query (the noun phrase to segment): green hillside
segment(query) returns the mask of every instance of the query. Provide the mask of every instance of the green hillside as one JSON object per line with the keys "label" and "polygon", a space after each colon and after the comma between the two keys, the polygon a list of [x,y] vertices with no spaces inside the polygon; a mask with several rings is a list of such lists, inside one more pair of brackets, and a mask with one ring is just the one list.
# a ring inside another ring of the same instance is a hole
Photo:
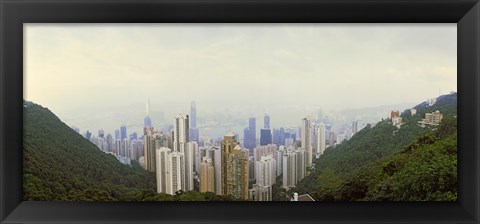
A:
{"label": "green hillside", "polygon": [[[308,193],[312,195],[318,200],[337,200],[341,201],[350,200],[456,200],[456,110],[457,94],[453,93],[439,97],[434,105],[429,107],[426,103],[422,103],[415,107],[417,114],[412,116],[408,109],[402,113],[403,124],[400,129],[392,125],[389,119],[380,122],[373,127],[369,126],[363,129],[351,139],[334,148],[330,148],[319,158],[314,161],[316,169],[301,181],[290,192]],[[423,118],[426,112],[440,110],[444,115],[441,126],[422,128],[416,123]]]}
{"label": "green hillside", "polygon": [[132,166],[122,164],[112,155],[104,153],[93,144],[65,124],[48,109],[30,102],[24,102],[24,164],[23,191],[25,200],[48,201],[56,200],[67,201],[153,201],[161,200],[174,201],[230,200],[230,198],[217,196],[212,193],[180,192],[176,195],[160,194],[155,193],[156,185],[154,173],[145,172],[134,160]]}

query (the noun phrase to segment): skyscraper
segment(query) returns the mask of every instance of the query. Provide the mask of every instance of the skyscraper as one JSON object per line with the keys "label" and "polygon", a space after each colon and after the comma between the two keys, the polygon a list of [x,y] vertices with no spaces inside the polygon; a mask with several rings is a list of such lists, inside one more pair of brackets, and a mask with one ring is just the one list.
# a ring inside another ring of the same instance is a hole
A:
{"label": "skyscraper", "polygon": [[266,197],[262,197],[263,202],[264,201],[271,201],[272,199],[272,186],[275,182],[276,176],[276,162],[273,156],[273,155],[270,154],[266,156],[262,156],[260,160],[256,162],[256,170],[255,168],[256,176],[256,184],[261,188],[265,189],[266,191]]}
{"label": "skyscraper", "polygon": [[191,141],[198,141],[199,139],[199,131],[196,125],[196,105],[195,101],[193,101],[191,102],[190,113],[190,128],[189,137]]}
{"label": "skyscraper", "polygon": [[196,128],[197,127],[196,124],[196,105],[195,101],[193,101],[191,102],[190,113],[190,118],[191,118],[190,122],[191,122],[190,124],[192,128]]}
{"label": "skyscraper", "polygon": [[171,151],[171,149],[163,147],[156,149],[156,177],[157,189],[157,193],[167,193],[167,184],[168,166],[168,159],[169,159],[168,155]]}
{"label": "skyscraper", "polygon": [[248,127],[244,129],[244,142],[243,146],[246,148],[251,150],[256,147],[256,121],[254,117],[250,117],[252,118],[249,118],[249,125]]}
{"label": "skyscraper", "polygon": [[145,170],[146,170],[150,172],[155,172],[156,166],[156,149],[162,147],[166,147],[167,145],[167,139],[163,136],[161,132],[154,131],[153,127],[144,127],[144,136],[143,140],[144,154],[144,162]]}
{"label": "skyscraper", "polygon": [[261,129],[260,136],[261,134],[260,141],[260,145],[263,146],[267,145],[272,143],[272,134],[270,129]]}
{"label": "skyscraper", "polygon": [[214,167],[212,163],[212,159],[209,157],[203,157],[201,164],[200,179],[200,192],[215,192],[215,182],[214,177],[215,179]]}
{"label": "skyscraper", "polygon": [[166,193],[174,195],[177,191],[184,189],[185,189],[184,176],[185,178],[184,167],[185,169],[184,158],[183,153],[181,153],[177,151],[173,151],[167,155],[168,158],[167,177]]}
{"label": "skyscraper", "polygon": [[150,104],[149,99],[147,99],[146,106],[146,115],[144,119],[144,127],[152,127],[152,124],[150,116],[149,118],[150,108]]}
{"label": "skyscraper", "polygon": [[[254,160],[254,170],[257,170],[257,162],[260,161],[261,158],[265,156],[272,155],[273,158],[276,158],[277,152],[277,146],[273,144],[268,144],[270,145],[262,146],[257,146],[254,150],[253,154]],[[256,171],[254,174],[254,179],[257,179],[256,175]]]}
{"label": "skyscraper", "polygon": [[265,114],[264,117],[264,129],[270,129],[270,116],[267,114]]}
{"label": "skyscraper", "polygon": [[185,149],[186,143],[189,142],[189,116],[187,115],[180,114],[179,116],[175,117],[174,118],[174,128],[173,133],[174,131],[173,140],[173,151],[177,151],[183,153],[184,153]]}
{"label": "skyscraper", "polygon": [[282,161],[283,171],[282,173],[283,177],[283,187],[286,188],[294,187],[298,181],[302,180],[305,176],[306,171],[305,162],[305,150],[302,148],[296,150],[292,147],[288,147],[283,153],[283,163]]}
{"label": "skyscraper", "polygon": [[270,116],[267,114],[265,114],[264,119],[264,127],[265,128],[261,129],[260,136],[260,145],[267,145],[272,143],[272,134],[270,128]]}
{"label": "skyscraper", "polygon": [[248,200],[249,195],[248,192],[248,151],[242,149],[238,143],[231,152],[229,152],[227,160],[227,168],[226,195],[232,195],[234,198],[239,199]]}
{"label": "skyscraper", "polygon": [[194,185],[193,176],[193,171],[194,155],[193,153],[195,145],[198,149],[198,145],[189,142],[189,115],[180,114],[180,115],[174,118],[173,141],[173,152],[179,152],[182,154],[184,163],[183,164],[183,175],[182,185],[183,183],[182,189],[186,191],[193,190]]}
{"label": "skyscraper", "polygon": [[313,161],[312,147],[311,136],[311,119],[308,117],[302,119],[301,138],[301,147],[305,149],[307,154],[306,159],[306,167],[307,165],[309,168]]}
{"label": "skyscraper", "polygon": [[275,182],[276,176],[276,161],[273,156],[274,155],[268,154],[270,155],[262,156],[260,160],[256,162],[257,166],[256,172],[257,174],[257,184],[264,186],[269,186],[273,185],[276,181]]}
{"label": "skyscraper", "polygon": [[123,140],[127,138],[127,132],[125,124],[124,126],[123,124],[120,128],[120,139]]}
{"label": "skyscraper", "polygon": [[227,195],[228,191],[228,185],[227,187],[228,178],[228,174],[227,170],[229,158],[229,156],[232,152],[235,147],[240,144],[238,143],[236,139],[235,134],[231,132],[225,134],[224,138],[221,142],[221,186],[222,190],[221,191],[221,195]]}
{"label": "skyscraper", "polygon": [[216,195],[222,195],[222,164],[223,166],[222,159],[222,152],[219,148],[215,147],[212,147],[213,155],[213,161],[215,173],[215,191]]}
{"label": "skyscraper", "polygon": [[326,134],[325,125],[322,123],[321,122],[318,126],[317,131],[317,149],[316,154],[319,155],[323,154],[325,150],[326,146]]}
{"label": "skyscraper", "polygon": [[194,168],[193,166],[195,162],[194,151],[198,151],[198,144],[195,142],[190,142],[186,143],[185,152],[184,151],[185,171],[185,181],[184,179],[185,185],[185,189],[183,190],[187,191],[194,190]]}

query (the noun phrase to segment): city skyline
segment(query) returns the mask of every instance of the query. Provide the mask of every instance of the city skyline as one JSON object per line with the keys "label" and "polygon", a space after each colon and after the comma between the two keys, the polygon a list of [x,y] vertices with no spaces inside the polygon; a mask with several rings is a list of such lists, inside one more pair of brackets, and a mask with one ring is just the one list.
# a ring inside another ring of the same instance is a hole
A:
{"label": "city skyline", "polygon": [[[155,112],[163,111],[166,121],[180,113],[189,113],[190,101],[195,101],[198,107],[196,112],[199,118],[211,113],[243,111],[245,120],[253,116],[259,118],[264,114],[287,107],[297,107],[306,112],[320,109],[355,108],[417,102],[445,93],[456,90],[456,24],[444,24],[348,25],[314,24],[309,25],[263,24],[256,25],[154,24],[145,25],[107,24],[94,25],[26,24],[25,29],[25,99],[47,106],[64,120],[70,123],[88,118],[93,125],[99,120],[112,119],[130,111],[144,118],[144,99],[150,99],[152,117]],[[273,115],[272,126],[292,114]],[[133,121],[122,121],[129,124]]]}

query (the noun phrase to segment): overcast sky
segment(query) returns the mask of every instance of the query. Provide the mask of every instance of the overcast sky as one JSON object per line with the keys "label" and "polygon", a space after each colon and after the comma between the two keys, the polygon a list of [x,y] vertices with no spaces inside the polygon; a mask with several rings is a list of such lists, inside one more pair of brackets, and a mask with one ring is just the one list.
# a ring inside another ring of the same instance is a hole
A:
{"label": "overcast sky", "polygon": [[306,106],[324,108],[354,108],[422,101],[450,91],[457,91],[456,24],[259,24],[150,24],[146,25],[130,24],[25,24],[24,97],[49,108],[60,117],[85,111],[110,112],[113,108],[117,110],[130,109],[131,105],[141,105],[137,110],[144,111],[145,99],[150,98],[152,108],[165,111],[183,109],[182,113],[187,112],[192,99],[204,108],[257,107],[268,113],[268,108],[289,105]]}

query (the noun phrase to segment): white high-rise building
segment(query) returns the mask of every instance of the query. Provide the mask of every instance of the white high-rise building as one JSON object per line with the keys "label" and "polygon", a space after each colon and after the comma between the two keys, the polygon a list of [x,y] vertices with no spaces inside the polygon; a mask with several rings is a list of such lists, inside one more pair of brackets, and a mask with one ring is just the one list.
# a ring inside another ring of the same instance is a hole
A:
{"label": "white high-rise building", "polygon": [[311,120],[309,117],[302,119],[301,139],[301,147],[304,148],[307,154],[306,159],[306,166],[310,167],[313,161],[312,143],[311,138],[311,129],[312,123],[311,125]]}
{"label": "white high-rise building", "polygon": [[183,164],[183,169],[182,190],[189,191],[194,189],[194,180],[193,165],[195,162],[195,158],[194,151],[198,150],[198,146],[196,142],[189,142],[189,115],[181,114],[174,118],[173,143],[173,151],[178,152],[182,154]]}
{"label": "white high-rise building", "polygon": [[305,176],[306,172],[306,152],[303,148],[295,149],[293,147],[289,147],[284,153],[283,158],[283,187],[286,188],[294,187],[298,181],[302,180]]}
{"label": "white high-rise building", "polygon": [[261,201],[272,201],[272,186],[276,181],[276,162],[272,154],[267,155],[261,157],[260,161],[256,161],[256,178],[257,176],[256,182],[257,188],[254,189],[254,195],[257,196],[254,200]]}
{"label": "white high-rise building", "polygon": [[318,126],[317,131],[317,148],[316,155],[318,156],[323,154],[326,148],[326,134],[325,125],[322,123],[321,122]]}
{"label": "white high-rise building", "polygon": [[180,115],[174,118],[174,128],[173,147],[174,145],[173,151],[177,151],[183,153],[184,153],[186,145],[189,141],[189,122],[188,115],[180,114]]}
{"label": "white high-rise building", "polygon": [[303,179],[305,177],[306,173],[307,162],[308,154],[305,149],[301,148],[295,150],[296,158],[296,163],[297,167],[296,169],[297,173],[296,176],[296,180],[295,184],[299,181]]}
{"label": "white high-rise building", "polygon": [[190,191],[194,189],[194,171],[193,167],[195,160],[194,155],[194,151],[198,151],[198,145],[197,143],[192,141],[187,143],[184,151],[185,171],[185,191]]}
{"label": "white high-rise building", "polygon": [[[254,148],[253,156],[254,158],[253,162],[254,164],[254,170],[256,170],[257,163],[256,162],[260,161],[261,157],[269,155],[272,155],[273,158],[276,158],[277,154],[277,145],[273,144],[269,144],[265,146],[258,146]],[[256,171],[253,175],[253,179],[257,179],[256,175]]]}
{"label": "white high-rise building", "polygon": [[296,168],[297,170],[296,159],[296,155],[292,148],[289,148],[284,152],[283,157],[283,187],[286,188],[294,187],[296,184],[296,177],[297,173]]}
{"label": "white high-rise building", "polygon": [[171,149],[163,147],[156,149],[156,177],[157,189],[157,193],[167,193],[167,186],[168,166],[168,159],[169,159],[168,155],[171,151]]}
{"label": "white high-rise building", "polygon": [[256,176],[257,176],[256,183],[263,186],[269,186],[273,185],[276,181],[276,161],[271,154],[266,156],[262,156],[261,160],[256,162],[257,166],[255,167],[257,168],[255,172],[257,173]]}
{"label": "white high-rise building", "polygon": [[184,170],[185,168],[184,157],[183,153],[181,153],[177,151],[173,151],[167,155],[168,162],[167,171],[166,189],[166,193],[173,195],[178,191],[184,189],[185,189],[185,184],[184,182],[185,178],[185,174]]}

